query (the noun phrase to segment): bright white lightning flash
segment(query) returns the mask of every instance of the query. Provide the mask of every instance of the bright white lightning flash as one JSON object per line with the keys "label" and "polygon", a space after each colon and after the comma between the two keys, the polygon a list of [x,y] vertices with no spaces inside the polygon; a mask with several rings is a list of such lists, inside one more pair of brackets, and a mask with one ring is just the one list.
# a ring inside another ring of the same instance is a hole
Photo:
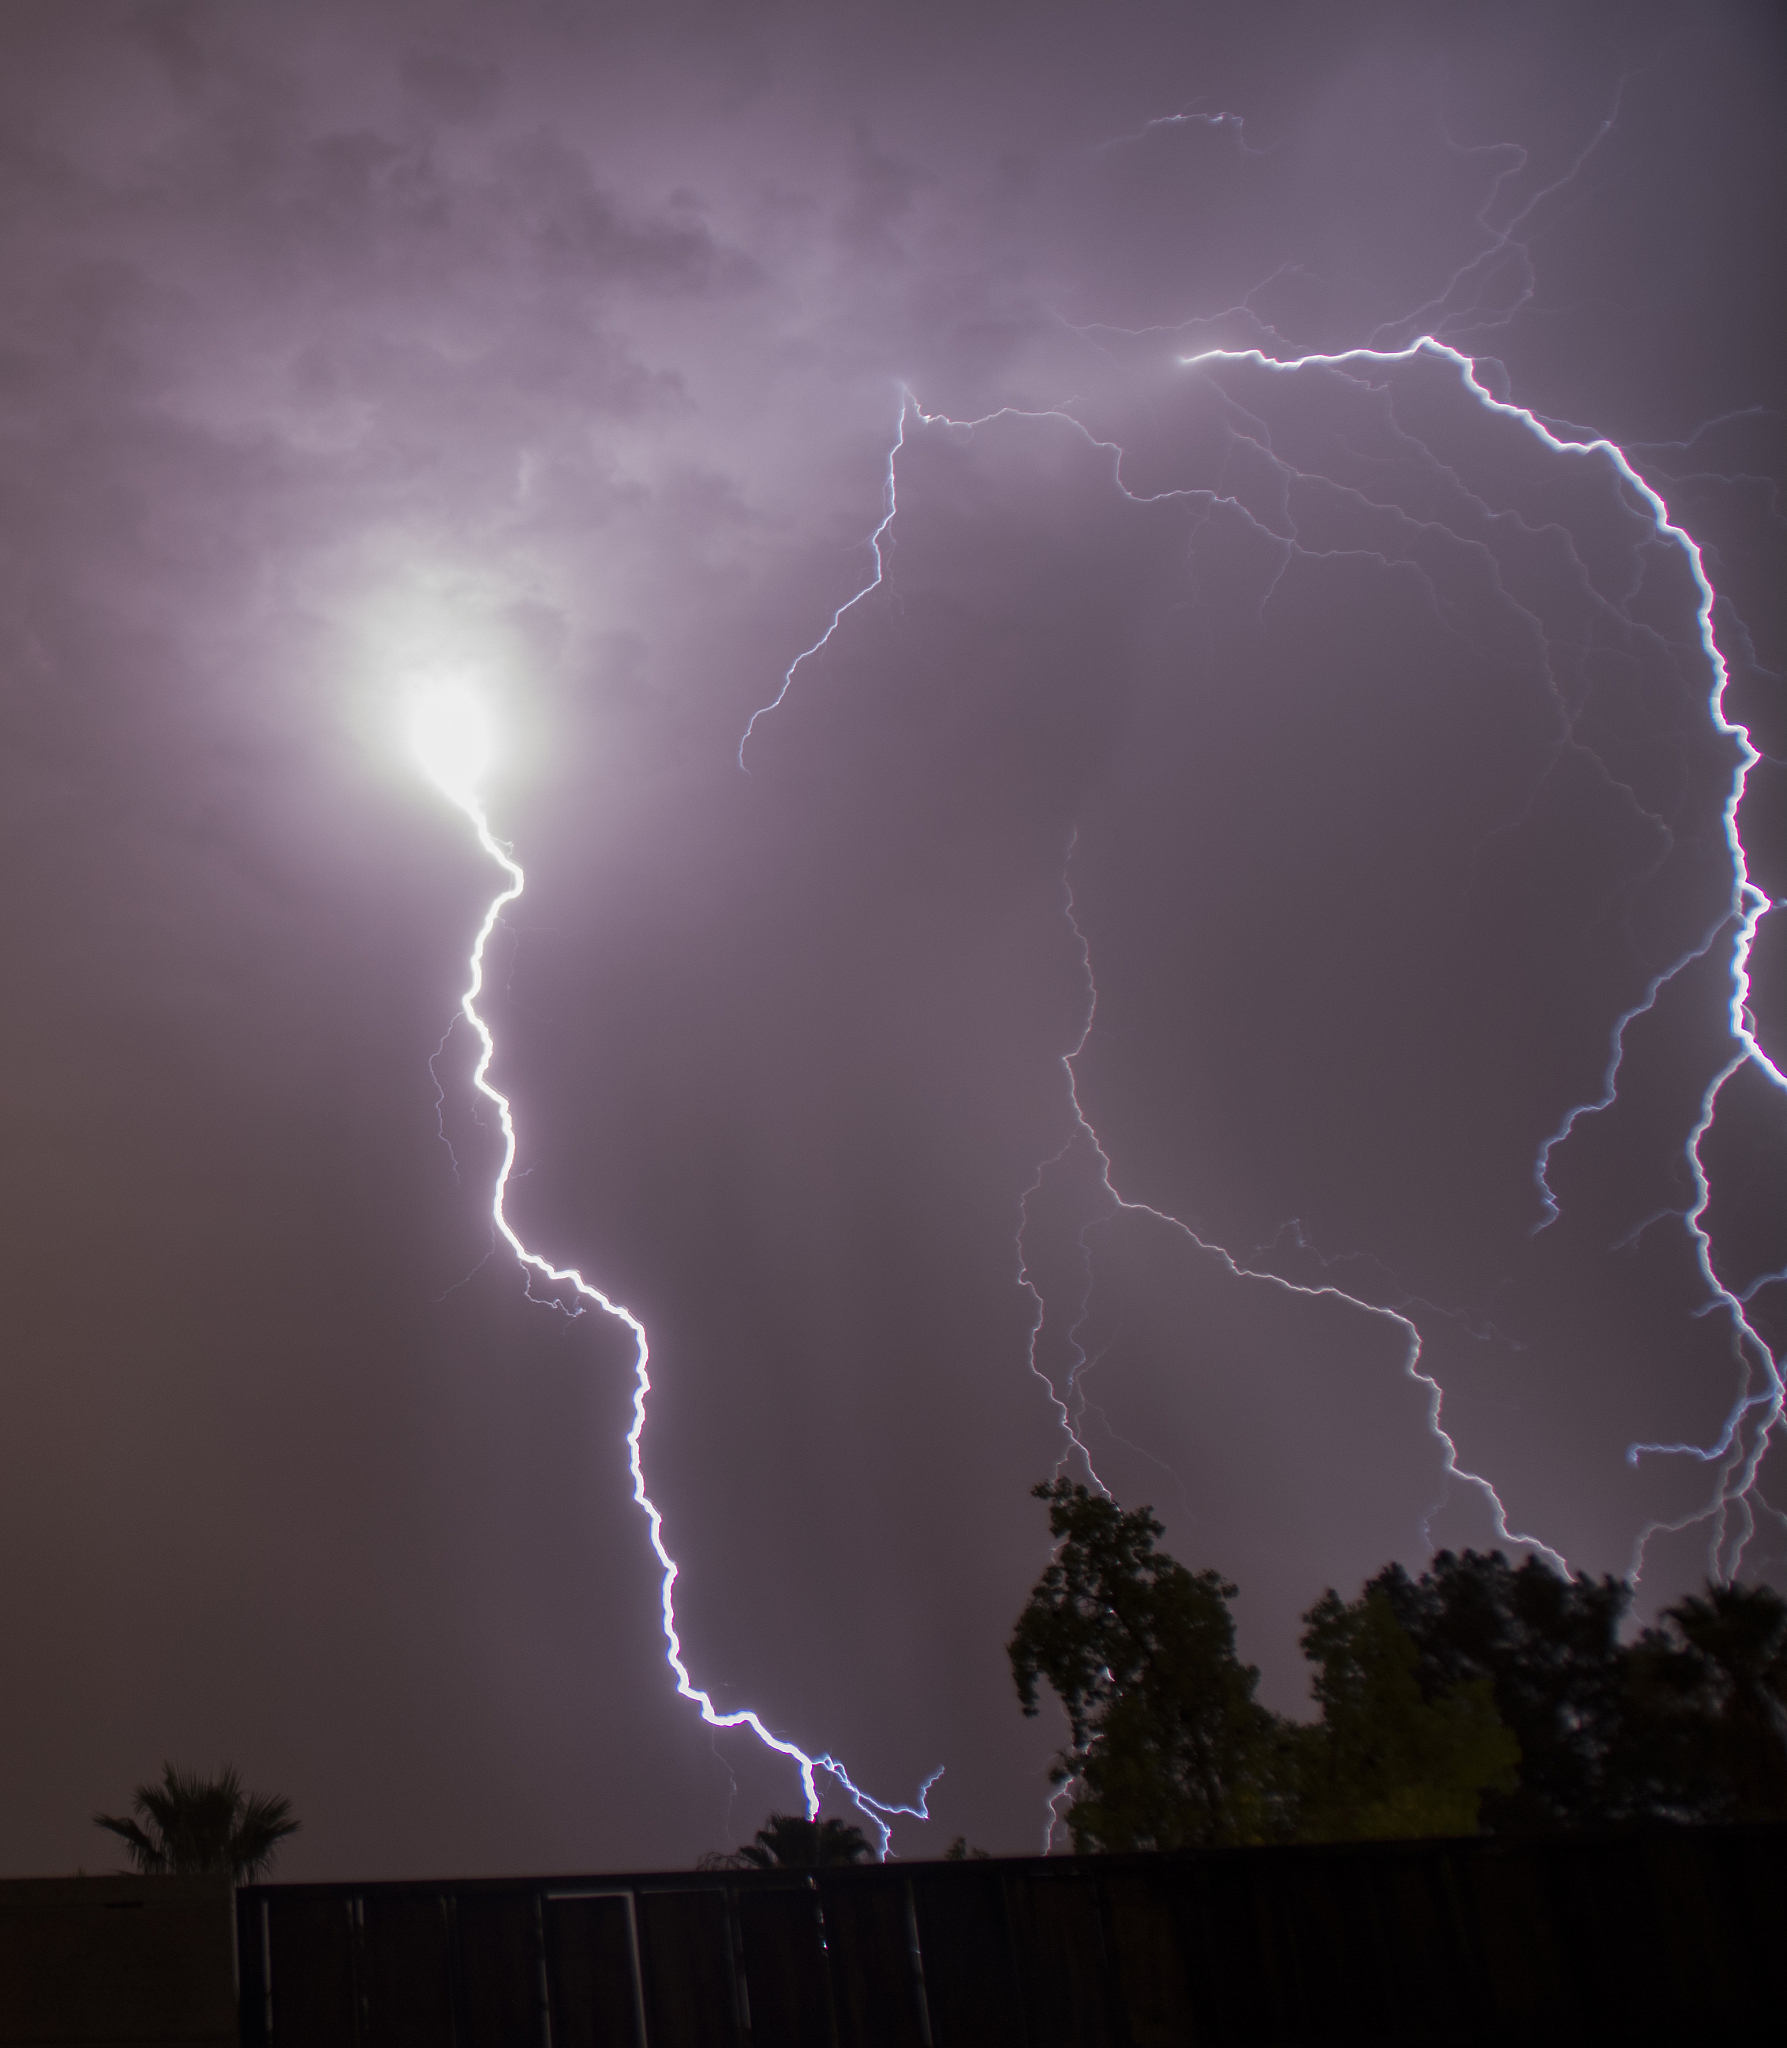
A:
{"label": "bright white lightning flash", "polygon": [[573,1268],[556,1266],[526,1245],[506,1216],[506,1194],[518,1151],[511,1102],[489,1079],[496,1048],[493,1033],[479,1009],[487,945],[504,911],[524,893],[525,875],[508,846],[493,836],[480,792],[493,755],[489,714],[474,692],[457,688],[419,696],[412,706],[409,733],[424,773],[470,822],[480,847],[506,878],[486,910],[468,957],[468,981],[458,1009],[479,1042],[472,1084],[495,1109],[502,1137],[502,1157],[494,1182],[491,1206],[492,1225],[525,1271],[574,1292],[580,1306],[592,1305],[626,1326],[634,1343],[633,1417],[626,1439],[634,1499],[646,1518],[651,1545],[661,1568],[661,1614],[666,1656],[678,1693],[697,1707],[705,1723],[716,1729],[745,1729],[798,1770],[809,1817],[817,1818],[822,1803],[816,1777],[821,1771],[834,1780],[877,1830],[884,1857],[894,1815],[928,1820],[927,1793],[943,1774],[941,1767],[924,1781],[913,1806],[879,1802],[856,1785],[843,1763],[828,1752],[810,1753],[769,1729],[753,1710],[723,1711],[694,1683],[685,1660],[676,1618],[674,1594],[679,1568],[665,1544],[662,1514],[647,1492],[641,1451],[651,1383],[648,1332],[640,1318]]}
{"label": "bright white lightning flash", "polygon": [[464,684],[444,684],[436,688],[417,690],[410,708],[410,738],[425,773],[455,805],[476,818],[478,811],[478,792],[488,775],[492,758],[492,735],[488,707]]}

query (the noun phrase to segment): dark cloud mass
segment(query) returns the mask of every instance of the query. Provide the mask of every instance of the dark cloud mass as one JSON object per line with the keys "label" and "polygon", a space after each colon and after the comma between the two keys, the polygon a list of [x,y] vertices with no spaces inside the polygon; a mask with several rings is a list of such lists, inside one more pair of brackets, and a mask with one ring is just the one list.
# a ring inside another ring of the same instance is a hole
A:
{"label": "dark cloud mass", "polygon": [[[491,943],[489,1011],[523,1146],[509,1211],[528,1241],[611,1288],[651,1329],[655,1383],[644,1447],[696,1678],[899,1802],[941,1764],[933,1826],[897,1825],[898,1853],[1036,1844],[1054,1727],[1019,1719],[1001,1647],[1047,1542],[1027,1487],[1067,1454],[1056,1399],[1118,1497],[1155,1503],[1175,1553],[1239,1579],[1244,1643],[1278,1705],[1303,1696],[1295,1617],[1328,1585],[1497,1534],[1487,1490],[1450,1472],[1430,1406],[1520,1533],[1662,1601],[1714,1567],[1787,1580],[1786,1484],[1763,1440],[1787,1318],[1787,1098],[1758,1059],[1730,1075],[1703,1143],[1711,1272],[1747,1301],[1747,1330],[1698,1267],[1689,1135],[1732,1059],[1733,873],[1725,816],[1743,744],[1713,719],[1690,565],[1603,456],[1563,454],[1476,400],[1443,357],[1285,371],[1199,352],[1393,350],[1433,331],[1568,440],[1611,435],[1706,552],[1731,720],[1756,748],[1740,822],[1757,887],[1787,894],[1781,596],[1781,23],[1770,7],[720,9],[15,0],[0,87],[0,663],[4,680],[6,1424],[0,1443],[6,1870],[104,1861],[85,1819],[172,1757],[289,1792],[306,1822],[282,1874],[312,1877],[680,1864],[795,1797],[790,1770],[673,1697],[654,1565],[625,1471],[632,1349],[620,1324],[530,1304],[488,1221],[498,1147],[452,1018],[494,871],[414,761],[403,720],[418,675],[472,677],[501,729],[487,801],[529,884]],[[793,661],[867,581],[895,430],[903,431],[884,573],[737,748]],[[1750,961],[1760,1044],[1787,1059],[1781,919]],[[1535,1182],[1544,1140],[1601,1095],[1614,1028],[1628,1026],[1617,1101],[1578,1122]],[[1629,1445],[1716,1446],[1746,1389],[1731,1461]]]}

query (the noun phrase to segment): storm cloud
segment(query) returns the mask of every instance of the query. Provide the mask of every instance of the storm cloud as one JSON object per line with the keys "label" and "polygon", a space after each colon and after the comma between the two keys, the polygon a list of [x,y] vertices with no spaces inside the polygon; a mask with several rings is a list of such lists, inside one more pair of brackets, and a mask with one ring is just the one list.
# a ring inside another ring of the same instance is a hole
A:
{"label": "storm cloud", "polygon": [[[530,1245],[581,1267],[652,1333],[647,1477],[679,1566],[687,1656],[721,1707],[748,1707],[906,1802],[940,1765],[929,1826],[902,1822],[898,1853],[1040,1841],[1057,1737],[1018,1716],[1002,1644],[1047,1548],[1027,1489],[1082,1459],[1182,1557],[1240,1581],[1243,1648],[1275,1705],[1304,1697],[1296,1616],[1391,1559],[1500,1539],[1431,1421],[1436,1388],[1459,1465],[1578,1570],[1629,1572],[1648,1607],[1715,1569],[1787,1574],[1779,1476],[1631,1446],[1715,1446],[1787,1337],[1787,1100],[1759,1058],[1727,1081],[1702,1151],[1718,1283],[1747,1297],[1748,1332],[1711,1293],[1688,1146],[1709,1086],[1741,1051],[1727,809],[1746,744],[1709,710],[1713,679],[1681,548],[1603,454],[1560,453],[1434,353],[1291,370],[1248,359],[1407,346],[1423,333],[1564,439],[1615,441],[1701,547],[1729,666],[1724,718],[1749,732],[1740,822],[1756,884],[1784,894],[1779,251],[1783,42],[1774,11],[1741,7],[628,9],[16,0],[0,77],[0,663],[4,663],[6,1428],[0,1433],[8,1747],[0,1860],[17,1872],[101,1854],[86,1823],[164,1759],[233,1762],[299,1809],[282,1876],[456,1874],[681,1864],[788,1808],[797,1783],[751,1738],[714,1734],[673,1694],[657,1573],[626,1471],[632,1347],[626,1328],[534,1304],[491,1246],[497,1134],[476,1112],[463,1027],[444,1040],[495,880],[461,818],[417,772],[405,690],[450,672],[492,705],[500,739],[486,796],[528,890],[491,941],[487,1003],[522,1147],[508,1212]],[[1748,970],[1763,1048],[1787,1057],[1780,921],[1763,922]],[[1624,1014],[1619,1096],[1535,1167],[1573,1109],[1598,1102]]]}

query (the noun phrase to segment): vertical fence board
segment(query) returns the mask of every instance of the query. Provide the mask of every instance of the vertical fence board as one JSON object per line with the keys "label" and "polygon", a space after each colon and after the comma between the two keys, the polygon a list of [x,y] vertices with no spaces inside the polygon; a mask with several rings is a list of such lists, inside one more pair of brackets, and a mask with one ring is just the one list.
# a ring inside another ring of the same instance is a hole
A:
{"label": "vertical fence board", "polygon": [[463,2048],[544,2048],[541,1971],[533,1891],[516,1889],[499,1892],[462,1891],[455,1900],[456,1941]]}
{"label": "vertical fence board", "polygon": [[355,1896],[346,1890],[282,1897],[270,1891],[268,1921],[274,2048],[360,2048],[351,1915]]}
{"label": "vertical fence board", "polygon": [[1258,1889],[1245,1863],[1226,1873],[1202,1862],[1171,1869],[1167,1882],[1174,1922],[1185,1964],[1197,2040],[1223,2044],[1293,2040],[1286,2014],[1285,1962],[1256,1893]]}
{"label": "vertical fence board", "polygon": [[1068,1874],[1012,1874],[1005,1883],[1007,1918],[1012,1938],[1016,1971],[1030,2048],[1115,2048],[1119,2039],[1114,1977],[1106,1947],[1103,1910],[1093,1874]]}
{"label": "vertical fence board", "polygon": [[738,1895],[753,2048],[834,2048],[835,2035],[827,1973],[827,1948],[817,1888],[751,1888]]}
{"label": "vertical fence board", "polygon": [[267,1990],[264,1921],[268,1906],[262,1898],[240,1898],[236,1909],[237,1977],[239,2005],[238,2033],[241,2048],[270,2048],[267,2026]]}
{"label": "vertical fence board", "polygon": [[739,2032],[729,1924],[724,1892],[710,1887],[684,1891],[646,1890],[638,1894],[639,1932],[650,2048],[737,2048]]}
{"label": "vertical fence board", "polygon": [[1656,1968],[1662,1930],[1654,1926],[1647,1869],[1637,1844],[1566,1844],[1566,1854],[1547,1857],[1548,1894],[1553,1917],[1564,1933],[1556,1948],[1561,1963],[1559,1991],[1571,2006],[1578,2040],[1600,2030],[1609,2038],[1631,2040],[1670,2020],[1692,2027],[1690,2015],[1677,2009],[1667,1977]]}
{"label": "vertical fence board", "polygon": [[905,1878],[877,1871],[871,1879],[834,1880],[829,1872],[819,1877],[839,2048],[928,2048],[919,1981],[908,1945]]}
{"label": "vertical fence board", "polygon": [[1017,1982],[1007,1926],[1001,1874],[989,1864],[971,1864],[954,1873],[949,1884],[919,1887],[917,1901],[926,1993],[935,2048],[1026,2048]]}
{"label": "vertical fence board", "polygon": [[455,2048],[447,1900],[443,1894],[403,1893],[393,1896],[371,1892],[364,1897],[360,1963],[362,1998],[369,2048]]}
{"label": "vertical fence board", "polygon": [[1193,2048],[1205,2038],[1194,2026],[1186,1959],[1178,1933],[1171,1879],[1163,1866],[1100,1873],[1106,1899],[1120,2006],[1127,2019],[1132,2048]]}
{"label": "vertical fence board", "polygon": [[1492,2014],[1497,2035],[1504,2040],[1538,2039],[1540,2027],[1556,2016],[1556,1986],[1562,1970],[1557,1948],[1562,1932],[1535,1881],[1534,1859],[1516,1854],[1500,1853],[1471,1857],[1462,1875],[1468,1915],[1475,1931],[1480,1967],[1474,1991]]}
{"label": "vertical fence board", "polygon": [[1411,2041],[1456,2044],[1493,2042],[1497,2037],[1482,2003],[1457,1999],[1458,1986],[1474,1981],[1478,1967],[1452,1858],[1413,1853],[1396,1859],[1384,1869],[1381,1923],[1390,1991]]}
{"label": "vertical fence board", "polygon": [[552,2048],[645,2048],[639,2037],[632,1926],[626,1897],[548,1897],[544,1903],[544,1923],[550,2000]]}
{"label": "vertical fence board", "polygon": [[1287,1996],[1295,1998],[1286,2015],[1297,2032],[1305,2035],[1326,2026],[1347,2039],[1374,2027],[1387,2038],[1401,2039],[1399,1963],[1395,1941],[1384,1925],[1382,1907],[1386,1876],[1381,1855],[1355,1870],[1334,1857],[1305,1855],[1295,1861],[1263,1863],[1257,1869],[1271,1891],[1272,1917],[1296,1963],[1294,1976],[1284,1979]]}

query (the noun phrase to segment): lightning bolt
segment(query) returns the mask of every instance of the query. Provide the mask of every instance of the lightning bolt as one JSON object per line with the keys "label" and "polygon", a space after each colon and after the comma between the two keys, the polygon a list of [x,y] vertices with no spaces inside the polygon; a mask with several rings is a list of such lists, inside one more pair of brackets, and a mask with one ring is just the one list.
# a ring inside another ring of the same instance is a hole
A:
{"label": "lightning bolt", "polygon": [[1605,437],[1567,438],[1530,410],[1496,397],[1482,380],[1478,360],[1428,333],[1395,350],[1360,349],[1276,359],[1257,349],[1209,349],[1180,359],[1188,366],[1244,363],[1272,373],[1389,365],[1425,356],[1452,366],[1470,397],[1485,411],[1515,423],[1557,457],[1606,463],[1662,542],[1680,551],[1697,590],[1696,628],[1708,675],[1707,714],[1714,731],[1734,743],[1736,759],[1720,817],[1732,872],[1728,902],[1697,942],[1652,978],[1639,1002],[1616,1019],[1601,1095],[1572,1109],[1539,1149],[1534,1172],[1545,1212],[1536,1228],[1547,1227],[1560,1213],[1546,1176],[1553,1154],[1583,1121],[1615,1103],[1627,1030],[1690,965],[1708,955],[1725,933],[1730,937],[1727,1025],[1734,1050],[1708,1080],[1682,1150],[1694,1197],[1682,1215],[1708,1295],[1707,1308],[1727,1315],[1743,1372],[1743,1384],[1712,1445],[1638,1443],[1627,1447],[1631,1464],[1645,1455],[1687,1456],[1718,1468],[1713,1497],[1704,1508],[1676,1522],[1652,1521],[1637,1537],[1627,1576],[1636,1583],[1650,1537],[1712,1522],[1711,1566],[1715,1577],[1729,1578],[1738,1568],[1755,1523],[1749,1496],[1787,1398],[1780,1363],[1746,1312],[1755,1286],[1739,1294],[1718,1276],[1705,1219],[1713,1194],[1701,1153],[1724,1088],[1737,1072],[1753,1066],[1775,1090],[1787,1095],[1787,1078],[1755,1037],[1749,967],[1758,927],[1776,904],[1752,879],[1738,821],[1750,770],[1762,758],[1745,726],[1725,716],[1729,670],[1714,627],[1716,596],[1698,542],[1671,518],[1666,502],[1618,445]]}
{"label": "lightning bolt", "polygon": [[[510,1100],[489,1078],[497,1041],[478,1004],[484,990],[486,948],[504,913],[525,891],[525,874],[510,848],[493,834],[477,785],[486,750],[479,711],[460,694],[450,693],[418,708],[415,721],[418,750],[432,781],[468,821],[479,846],[503,878],[479,925],[468,959],[468,978],[458,1011],[478,1042],[472,1085],[495,1111],[503,1145],[489,1210],[494,1230],[521,1268],[529,1296],[577,1316],[592,1308],[624,1325],[634,1343],[632,1420],[625,1439],[634,1500],[644,1517],[660,1573],[660,1609],[666,1659],[679,1696],[693,1704],[713,1730],[744,1730],[797,1769],[809,1819],[821,1811],[820,1773],[834,1781],[877,1831],[881,1856],[885,1857],[895,1816],[928,1821],[928,1792],[943,1774],[941,1767],[924,1780],[913,1805],[879,1801],[857,1784],[843,1761],[828,1751],[810,1752],[771,1729],[753,1709],[721,1710],[690,1674],[677,1622],[674,1593],[681,1569],[667,1546],[662,1513],[648,1492],[642,1458],[651,1383],[649,1334],[641,1318],[574,1267],[557,1266],[525,1244],[506,1214],[506,1195],[517,1157],[517,1134]],[[575,1308],[532,1293],[535,1277],[574,1296]]]}
{"label": "lightning bolt", "polygon": [[[1533,1231],[1546,1229],[1561,1213],[1548,1176],[1552,1159],[1582,1123],[1614,1105],[1628,1030],[1689,967],[1729,940],[1728,1024],[1734,1050],[1706,1083],[1696,1119],[1681,1145],[1694,1196],[1682,1217],[1707,1294],[1704,1310],[1728,1317],[1742,1366],[1743,1383],[1713,1444],[1633,1444],[1626,1455],[1634,1465],[1645,1455],[1689,1456],[1717,1469],[1708,1504],[1676,1523],[1652,1522],[1636,1538],[1627,1575],[1636,1584],[1651,1536],[1712,1522],[1710,1568],[1716,1578],[1735,1573],[1754,1524],[1752,1496],[1761,1462],[1787,1402],[1781,1365],[1746,1312],[1767,1274],[1739,1293],[1719,1278],[1705,1221],[1712,1193],[1701,1153],[1722,1093],[1734,1075],[1752,1064],[1774,1089],[1787,1093],[1787,1080],[1755,1036],[1748,968],[1759,925],[1777,904],[1752,880],[1738,822],[1750,770],[1761,758],[1745,726],[1726,717],[1727,664],[1715,631],[1716,596],[1699,546],[1623,448],[1601,435],[1575,435],[1491,391],[1480,360],[1431,331],[1394,348],[1367,347],[1277,356],[1258,348],[1206,348],[1178,360],[1213,377],[1223,366],[1246,366],[1278,377],[1320,371],[1360,380],[1423,360],[1452,371],[1475,406],[1515,424],[1559,460],[1602,463],[1660,542],[1680,552],[1696,589],[1695,629],[1707,672],[1706,713],[1715,732],[1733,743],[1735,761],[1720,817],[1732,874],[1728,900],[1695,943],[1650,978],[1640,998],[1614,1021],[1600,1094],[1571,1108],[1538,1148],[1532,1171],[1541,1209]],[[1533,1550],[1563,1571],[1564,1555],[1537,1536],[1514,1531],[1491,1479],[1461,1465],[1457,1444],[1442,1424],[1443,1388],[1422,1368],[1422,1334],[1408,1308],[1386,1306],[1331,1284],[1309,1287],[1245,1264],[1225,1247],[1203,1240],[1184,1220],[1119,1193],[1108,1153],[1079,1101],[1074,1068],[1091,1034],[1097,1002],[1089,944],[1074,915],[1072,893],[1064,873],[1065,908],[1089,991],[1083,1030],[1063,1061],[1074,1128],[1065,1147],[1042,1161],[1020,1199],[1016,1281],[1034,1303],[1026,1363],[1045,1389],[1064,1436],[1063,1464],[1077,1463],[1100,1485],[1082,1429],[1088,1359],[1079,1341],[1090,1291],[1090,1231],[1122,1214],[1149,1216],[1223,1263],[1236,1279],[1336,1302],[1393,1321],[1406,1341],[1405,1372],[1427,1391],[1429,1427],[1441,1450],[1445,1474],[1482,1494],[1501,1539]],[[823,634],[791,664],[774,699],[753,713],[739,747],[788,696],[799,668],[831,641],[847,614],[884,583],[891,524],[897,512],[897,464],[910,424],[971,432],[1002,419],[1061,422],[1109,458],[1114,485],[1137,505],[1182,499],[1235,518],[1275,545],[1280,564],[1260,608],[1292,560],[1344,552],[1307,548],[1292,526],[1265,522],[1235,494],[1197,487],[1138,494],[1124,482],[1122,446],[1096,437],[1065,405],[1034,410],[1005,407],[968,421],[928,412],[901,386],[897,430],[887,454],[880,521],[870,536],[874,574],[832,616]],[[1101,1212],[1083,1223],[1079,1241],[1086,1287],[1066,1338],[1071,1358],[1063,1391],[1038,1359],[1047,1310],[1023,1249],[1032,1206],[1048,1175],[1079,1144],[1091,1145],[1098,1169]],[[1538,203],[1566,185],[1612,128],[1616,106],[1566,171],[1495,233],[1492,255],[1523,248],[1516,233]],[[1443,299],[1476,274],[1484,258],[1474,259],[1449,282]],[[1502,587],[1499,593],[1543,635],[1541,624]],[[1437,593],[1427,572],[1406,556],[1437,605]],[[1354,490],[1342,494],[1373,511],[1386,510]],[[1667,828],[1626,793],[1667,841]]]}

